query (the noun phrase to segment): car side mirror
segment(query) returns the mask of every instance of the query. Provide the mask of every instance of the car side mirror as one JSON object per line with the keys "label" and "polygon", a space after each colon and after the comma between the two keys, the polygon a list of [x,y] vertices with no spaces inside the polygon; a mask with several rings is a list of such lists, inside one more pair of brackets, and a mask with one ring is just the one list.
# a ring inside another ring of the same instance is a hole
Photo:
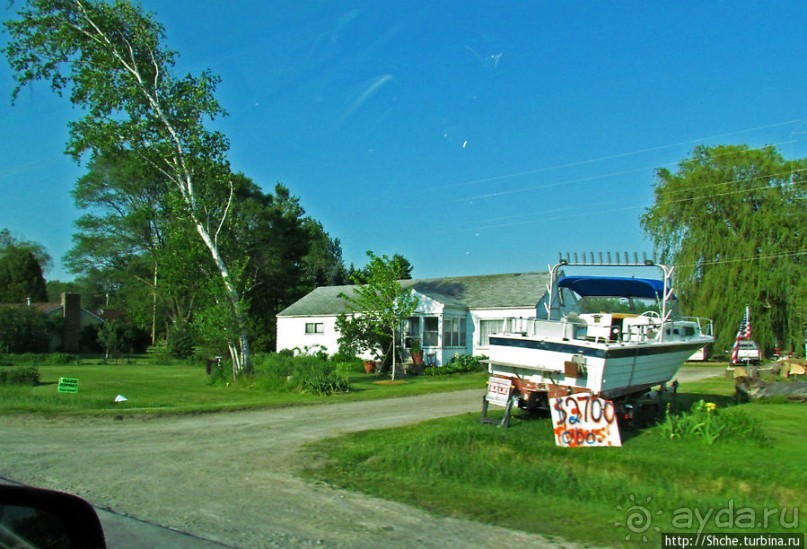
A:
{"label": "car side mirror", "polygon": [[103,530],[99,519],[93,507],[86,501],[76,496],[61,492],[23,486],[0,485],[0,547],[97,548],[105,549],[106,545]]}

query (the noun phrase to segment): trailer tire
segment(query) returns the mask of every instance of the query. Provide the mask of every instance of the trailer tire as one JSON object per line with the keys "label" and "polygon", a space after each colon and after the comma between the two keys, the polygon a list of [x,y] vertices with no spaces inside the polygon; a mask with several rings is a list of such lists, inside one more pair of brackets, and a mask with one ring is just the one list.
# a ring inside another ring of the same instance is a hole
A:
{"label": "trailer tire", "polygon": [[651,427],[659,422],[661,410],[660,406],[656,403],[647,403],[641,405],[638,412],[638,416],[635,421],[638,428]]}

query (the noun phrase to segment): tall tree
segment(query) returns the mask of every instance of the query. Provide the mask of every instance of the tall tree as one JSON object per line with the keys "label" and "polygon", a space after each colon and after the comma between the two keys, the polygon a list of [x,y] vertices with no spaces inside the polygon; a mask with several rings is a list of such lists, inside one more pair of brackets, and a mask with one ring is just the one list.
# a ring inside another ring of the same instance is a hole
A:
{"label": "tall tree", "polygon": [[[370,328],[378,335],[390,335],[392,363],[391,378],[395,378],[398,331],[405,319],[409,318],[418,306],[418,300],[411,289],[404,289],[399,282],[400,265],[386,256],[378,256],[369,250],[367,254],[370,259],[366,268],[367,275],[366,282],[355,287],[355,295],[351,296],[341,294],[353,311],[354,322],[357,317],[359,323]],[[339,326],[351,321],[342,315],[337,322]]]}
{"label": "tall tree", "polygon": [[51,266],[52,260],[50,256],[42,245],[38,243],[13,236],[6,227],[0,231],[0,250],[12,246],[30,251],[34,256],[41,267],[43,271],[47,271]]}
{"label": "tall tree", "polygon": [[91,158],[112,157],[123,153],[136,155],[164,176],[173,196],[209,252],[220,277],[223,296],[230,310],[228,316],[234,324],[228,332],[234,373],[251,371],[250,351],[246,312],[238,286],[219,247],[219,236],[227,220],[232,200],[232,184],[226,156],[229,144],[221,133],[206,129],[204,123],[225,113],[214,96],[219,79],[206,70],[199,76],[178,77],[172,74],[177,54],[163,47],[164,29],[152,16],[125,0],[117,0],[112,4],[97,0],[29,0],[19,12],[19,19],[4,22],[11,38],[4,49],[17,81],[13,97],[29,82],[45,79],[58,94],[69,87],[71,101],[80,108],[84,116],[71,124],[67,150],[77,160],[88,154]]}
{"label": "tall tree", "polygon": [[[412,279],[412,265],[405,257],[400,254],[394,254],[388,261],[388,265],[392,276],[397,280],[407,280]],[[347,272],[349,279],[355,284],[365,284],[369,280],[370,274],[370,264],[358,270],[352,263]]]}
{"label": "tall tree", "polygon": [[292,195],[288,188],[281,184],[275,185],[273,193],[265,193],[249,179],[240,175],[235,179],[238,198],[232,213],[234,230],[227,234],[223,247],[226,251],[232,244],[248,251],[249,262],[245,266],[245,276],[249,283],[249,291],[245,294],[249,302],[251,332],[256,349],[275,350],[276,314],[318,285],[317,274],[322,273],[325,280],[341,266],[341,251],[337,241],[331,241],[319,222],[306,215],[298,197]]}
{"label": "tall tree", "polygon": [[691,157],[679,163],[677,172],[658,169],[654,203],[641,218],[642,228],[653,239],[663,261],[676,265],[676,287],[687,312],[713,318],[717,324],[717,348],[729,348],[746,306],[751,306],[754,338],[768,350],[778,343],[793,348],[801,345],[806,319],[804,310],[805,288],[807,284],[807,216],[803,205],[807,191],[807,159],[787,161],[772,147],[755,148],[733,146],[697,147]]}
{"label": "tall tree", "polygon": [[249,303],[251,333],[255,338],[256,348],[263,350],[274,350],[275,338],[275,316],[277,312],[312,289],[304,283],[302,260],[309,249],[309,240],[305,225],[305,212],[299,203],[299,199],[291,194],[288,188],[280,184],[275,185],[273,194],[264,192],[248,178],[239,174],[236,179],[236,195],[240,197],[231,213],[234,219],[233,230],[223,236],[222,246],[226,253],[230,248],[244,250],[249,260],[241,264],[247,284],[245,295]]}
{"label": "tall tree", "polygon": [[303,259],[305,275],[308,283],[311,287],[343,285],[349,283],[348,272],[345,267],[342,255],[341,243],[339,239],[330,237],[320,222],[309,218],[306,223],[306,228],[309,235],[310,244],[309,251]]}
{"label": "tall tree", "polygon": [[0,249],[0,303],[25,303],[29,299],[34,302],[43,302],[47,300],[47,291],[42,268],[34,254],[30,249],[13,245]]}
{"label": "tall tree", "polygon": [[88,163],[88,172],[77,181],[72,193],[77,207],[87,212],[76,221],[76,231],[73,236],[74,246],[65,257],[66,264],[73,272],[103,280],[112,292],[112,307],[126,309],[130,318],[143,327],[150,327],[153,345],[159,327],[166,319],[173,323],[189,320],[197,293],[198,277],[188,275],[206,262],[202,242],[194,238],[195,230],[183,214],[182,208],[174,207],[164,176],[133,154],[124,153],[114,157],[95,157]]}

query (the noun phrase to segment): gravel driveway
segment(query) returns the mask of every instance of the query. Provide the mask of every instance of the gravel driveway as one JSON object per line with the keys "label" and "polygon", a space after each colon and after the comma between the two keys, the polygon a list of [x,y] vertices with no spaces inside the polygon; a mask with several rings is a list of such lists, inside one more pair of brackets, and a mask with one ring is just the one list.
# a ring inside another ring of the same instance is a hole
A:
{"label": "gravel driveway", "polygon": [[[388,427],[464,413],[480,414],[482,391],[474,390],[395,399],[244,412],[125,420],[74,418],[55,419],[0,417],[0,476],[16,481],[76,493],[96,505],[151,523],[166,526],[208,540],[236,547],[307,545],[346,547],[455,547],[472,545],[494,547],[564,545],[535,535],[503,529],[465,520],[433,517],[412,507],[301,480],[295,475],[302,468],[300,447],[307,442],[354,431]],[[722,369],[684,367],[678,378],[683,382],[721,374]]]}
{"label": "gravel driveway", "polygon": [[543,537],[457,519],[437,518],[407,506],[300,480],[295,474],[301,467],[299,450],[305,442],[353,431],[387,427],[438,417],[480,411],[482,391],[475,390],[395,399],[259,411],[146,419],[80,419],[0,418],[0,476],[28,484],[60,489],[81,495],[95,505],[230,546],[253,547],[308,545],[347,547],[455,547],[473,545],[492,547],[541,546],[548,543]]}

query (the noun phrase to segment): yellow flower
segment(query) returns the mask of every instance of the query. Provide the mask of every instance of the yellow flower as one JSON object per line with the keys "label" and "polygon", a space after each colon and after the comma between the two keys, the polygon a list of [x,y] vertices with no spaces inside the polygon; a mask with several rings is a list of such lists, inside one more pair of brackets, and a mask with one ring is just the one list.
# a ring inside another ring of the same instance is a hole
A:
{"label": "yellow flower", "polygon": [[709,412],[713,412],[716,408],[717,407],[715,403],[710,402],[706,404],[706,408]]}

